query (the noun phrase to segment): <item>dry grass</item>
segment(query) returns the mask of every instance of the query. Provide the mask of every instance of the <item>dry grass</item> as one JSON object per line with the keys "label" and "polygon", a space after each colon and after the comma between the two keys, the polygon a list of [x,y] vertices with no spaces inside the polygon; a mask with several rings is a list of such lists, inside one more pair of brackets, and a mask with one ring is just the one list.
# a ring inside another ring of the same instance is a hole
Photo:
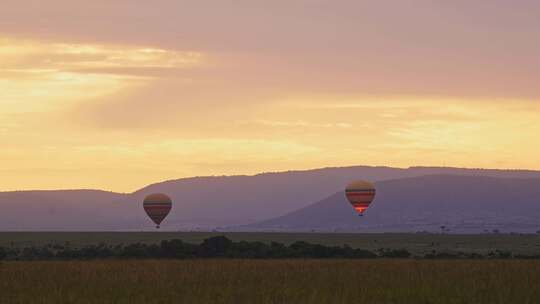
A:
{"label": "dry grass", "polygon": [[0,264],[0,303],[194,303],[294,303],[467,303],[538,303],[540,296],[540,261],[510,260],[455,260],[451,261],[431,260],[187,260],[180,261],[163,260],[104,260],[98,261],[42,262],[4,262]]}

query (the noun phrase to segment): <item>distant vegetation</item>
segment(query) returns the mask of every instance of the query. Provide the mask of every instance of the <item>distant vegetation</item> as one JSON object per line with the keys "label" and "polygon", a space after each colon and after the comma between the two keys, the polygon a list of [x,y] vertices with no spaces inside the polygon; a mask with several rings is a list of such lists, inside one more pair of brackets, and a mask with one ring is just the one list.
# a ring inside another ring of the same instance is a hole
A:
{"label": "distant vegetation", "polygon": [[235,242],[224,236],[214,236],[206,239],[198,245],[184,242],[178,239],[164,240],[159,244],[153,244],[137,243],[125,245],[121,244],[113,245],[102,244],[73,247],[68,243],[63,245],[53,244],[20,248],[16,247],[0,247],[0,260],[63,260],[120,258],[139,259],[186,259],[219,258],[266,259],[305,258],[363,259],[368,258],[405,258],[446,259],[482,259],[495,258],[499,259],[514,258],[540,258],[540,255],[531,255],[513,254],[508,251],[494,250],[485,254],[458,252],[439,252],[434,250],[420,256],[411,254],[408,250],[399,248],[383,248],[373,251],[347,246],[330,246],[299,241],[287,245],[276,242],[267,243],[256,241],[243,241]]}

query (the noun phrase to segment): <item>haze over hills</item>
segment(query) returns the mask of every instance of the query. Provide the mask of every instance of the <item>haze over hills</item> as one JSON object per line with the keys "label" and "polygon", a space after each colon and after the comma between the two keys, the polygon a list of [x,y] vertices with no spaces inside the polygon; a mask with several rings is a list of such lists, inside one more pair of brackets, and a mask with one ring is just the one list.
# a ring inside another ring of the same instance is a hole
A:
{"label": "haze over hills", "polygon": [[0,230],[100,230],[115,229],[121,224],[131,224],[133,216],[128,205],[124,202],[127,195],[96,190],[58,190],[54,191],[28,191],[0,192],[0,205],[2,209],[0,216]]}
{"label": "haze over hills", "polygon": [[[0,215],[0,230],[133,230],[152,229],[154,225],[147,219],[141,204],[143,197],[149,193],[160,192],[167,193],[174,201],[173,209],[162,225],[163,230],[211,229],[220,226],[241,226],[280,216],[308,206],[331,194],[342,190],[349,181],[357,179],[367,179],[373,181],[394,180],[379,184],[383,188],[396,183],[395,187],[415,189],[423,185],[403,179],[433,174],[449,174],[456,175],[458,180],[468,180],[466,176],[487,176],[511,179],[514,183],[514,178],[531,179],[526,187],[539,188],[540,171],[498,170],[416,167],[406,169],[383,167],[354,166],[356,167],[330,168],[310,170],[260,174],[252,176],[223,176],[186,178],[153,184],[130,194],[124,194],[92,190],[28,191],[0,192],[0,205],[3,211]],[[385,201],[400,202],[402,193],[385,198],[385,194],[380,189],[377,200],[366,219],[375,219],[374,214],[381,212],[380,223],[390,223],[383,214],[382,206],[388,205],[389,214],[413,213],[413,209],[396,210],[397,206],[381,203]],[[435,206],[439,204],[446,209],[446,200],[440,200],[443,194],[448,201],[456,195],[453,191],[466,189],[466,184],[456,183],[455,185],[443,184],[437,187],[451,187],[444,191],[427,191],[434,196],[421,197],[423,203],[430,201]],[[349,206],[345,205],[343,211],[351,216],[350,223],[356,223],[357,218],[352,214]],[[306,225],[297,229],[311,229],[309,217],[305,217]],[[478,192],[476,196],[469,196],[470,200],[485,200]],[[336,229],[349,229],[347,220]],[[488,183],[485,189],[485,193],[492,187],[499,187]],[[529,209],[524,210],[523,214],[530,215]],[[327,212],[327,219],[331,218],[332,212]],[[421,217],[423,213],[415,212],[415,216]],[[331,229],[329,224],[321,228]],[[262,226],[246,226],[258,229]],[[512,210],[521,214],[517,207]]]}
{"label": "haze over hills", "polygon": [[216,225],[234,225],[266,219],[285,214],[308,205],[344,188],[351,180],[362,179],[377,181],[434,174],[480,175],[502,177],[540,178],[540,172],[534,171],[516,171],[419,167],[405,169],[385,167],[354,166],[356,167],[328,168],[310,170],[260,174],[252,176],[205,177],[174,180],[148,186],[134,193],[134,201],[141,201],[145,195],[155,192],[164,192],[172,196],[175,204],[170,217],[182,221],[195,219],[200,223],[212,223]]}
{"label": "haze over hills", "polygon": [[378,194],[375,200],[363,217],[358,217],[345,198],[343,192],[338,192],[318,202],[283,216],[240,228],[248,230],[295,231],[335,231],[398,232],[441,231],[441,226],[445,225],[445,230],[462,233],[479,233],[497,230],[504,232],[522,232],[533,233],[540,230],[540,179],[508,179],[478,176],[436,175],[425,176],[377,182],[376,186]]}

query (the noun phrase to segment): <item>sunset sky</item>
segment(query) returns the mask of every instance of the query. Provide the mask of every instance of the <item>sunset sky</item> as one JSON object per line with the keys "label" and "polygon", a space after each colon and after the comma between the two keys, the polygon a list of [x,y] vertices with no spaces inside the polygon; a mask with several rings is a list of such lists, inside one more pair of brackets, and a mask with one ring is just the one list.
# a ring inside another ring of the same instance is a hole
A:
{"label": "sunset sky", "polygon": [[440,166],[540,169],[540,1],[388,1],[216,1],[2,0],[0,16],[0,190],[91,188],[128,192],[150,183],[176,178],[205,175],[240,174],[347,165]]}

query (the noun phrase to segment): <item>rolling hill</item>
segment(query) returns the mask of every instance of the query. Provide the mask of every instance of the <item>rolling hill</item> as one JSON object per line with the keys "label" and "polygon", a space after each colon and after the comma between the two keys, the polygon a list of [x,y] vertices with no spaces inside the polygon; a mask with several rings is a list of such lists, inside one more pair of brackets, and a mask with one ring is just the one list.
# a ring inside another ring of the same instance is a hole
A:
{"label": "rolling hill", "polygon": [[363,217],[358,217],[347,202],[342,192],[338,192],[318,202],[280,217],[239,228],[239,230],[306,231],[314,230],[321,231],[406,232],[439,231],[444,224],[446,230],[464,233],[493,231],[498,230],[502,232],[535,232],[540,230],[540,179],[508,179],[478,176],[435,175],[376,182],[377,198]]}
{"label": "rolling hill", "polygon": [[[448,168],[414,167],[406,169],[385,167],[354,166],[354,167],[333,168],[260,174],[252,176],[222,176],[186,178],[153,184],[130,194],[124,194],[94,190],[22,191],[0,192],[0,230],[150,230],[154,226],[146,217],[140,203],[145,195],[155,192],[164,192],[171,196],[174,202],[172,211],[161,227],[165,230],[184,230],[201,229],[206,230],[218,227],[246,225],[281,216],[307,206],[342,189],[347,182],[356,179],[366,179],[374,181],[396,180],[433,174],[451,174],[461,176],[488,176],[504,178],[540,178],[540,171],[491,170]],[[378,201],[384,198],[378,197]]]}

